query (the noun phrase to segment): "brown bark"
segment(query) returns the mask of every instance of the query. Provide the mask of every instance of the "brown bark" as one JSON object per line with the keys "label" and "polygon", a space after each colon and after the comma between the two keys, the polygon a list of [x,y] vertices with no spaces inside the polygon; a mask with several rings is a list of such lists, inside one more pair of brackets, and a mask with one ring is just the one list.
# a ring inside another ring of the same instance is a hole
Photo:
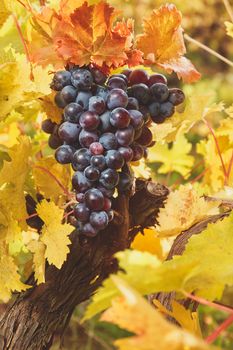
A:
{"label": "brown bark", "polygon": [[163,186],[151,182],[137,181],[135,196],[123,195],[119,196],[114,205],[117,214],[117,220],[98,236],[93,239],[89,238],[81,239],[75,230],[72,234],[72,244],[69,256],[60,271],[51,265],[46,268],[46,283],[33,287],[28,291],[19,295],[11,306],[1,315],[0,326],[0,350],[45,350],[50,348],[55,332],[59,329],[64,329],[68,323],[75,306],[88,299],[101,284],[104,278],[117,269],[117,263],[112,256],[115,252],[127,248],[136,233],[143,228],[154,223],[156,214],[168,195],[168,190]]}

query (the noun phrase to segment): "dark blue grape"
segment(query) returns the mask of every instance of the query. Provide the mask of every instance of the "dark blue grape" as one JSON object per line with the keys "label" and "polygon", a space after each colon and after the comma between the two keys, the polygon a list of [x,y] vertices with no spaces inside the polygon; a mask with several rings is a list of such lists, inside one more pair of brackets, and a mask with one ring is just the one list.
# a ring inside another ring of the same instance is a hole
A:
{"label": "dark blue grape", "polygon": [[160,107],[160,116],[164,118],[168,118],[172,116],[174,114],[175,110],[174,105],[170,102],[164,102],[166,103],[162,103]]}
{"label": "dark blue grape", "polygon": [[112,197],[115,191],[115,188],[108,189],[105,187],[101,185],[97,185],[97,189],[100,190],[105,197],[110,198]]}
{"label": "dark blue grape", "polygon": [[85,194],[85,202],[88,208],[92,210],[102,210],[102,209],[104,205],[104,197],[101,191],[97,190],[99,189],[91,188],[93,189],[89,189]]}
{"label": "dark blue grape", "polygon": [[80,126],[76,124],[66,121],[60,125],[58,133],[60,138],[64,141],[70,144],[75,142],[78,141],[80,130]]}
{"label": "dark blue grape", "polygon": [[149,110],[151,118],[155,123],[160,114],[160,103],[156,102],[153,103],[149,105]]}
{"label": "dark blue grape", "polygon": [[105,169],[101,174],[99,181],[101,185],[107,189],[114,189],[117,185],[119,181],[119,177],[118,172],[112,169]]}
{"label": "dark blue grape", "polygon": [[80,117],[79,122],[82,128],[83,128],[88,131],[91,131],[96,130],[100,122],[100,120],[99,116],[95,113],[90,111],[85,111]]}
{"label": "dark blue grape", "polygon": [[161,74],[159,74],[155,73],[157,74],[152,74],[149,78],[149,80],[147,85],[150,87],[156,83],[162,83],[166,85],[167,85],[167,80],[165,76]]}
{"label": "dark blue grape", "polygon": [[78,88],[84,91],[90,90],[93,83],[93,79],[92,75],[90,71],[86,69],[78,69],[74,71],[73,70],[71,77],[71,81],[74,87]]}
{"label": "dark blue grape", "polygon": [[84,201],[84,193],[77,193],[76,196],[76,200],[81,203],[85,202]]}
{"label": "dark blue grape", "polygon": [[83,192],[83,193],[90,189],[92,187],[92,183],[86,178],[82,172],[78,171],[76,172],[75,172],[72,178],[72,184],[74,189],[78,192]]}
{"label": "dark blue grape", "polygon": [[89,111],[91,111],[99,115],[103,113],[104,113],[106,107],[105,104],[105,100],[100,96],[92,96],[89,100]]}
{"label": "dark blue grape", "polygon": [[55,126],[56,128],[56,123],[52,122],[51,119],[47,119],[43,121],[41,126],[42,130],[46,133],[51,134],[53,133]]}
{"label": "dark blue grape", "polygon": [[76,205],[75,204],[74,210],[74,214],[75,218],[81,221],[82,222],[87,222],[89,219],[90,215],[90,211],[84,203],[80,203]]}
{"label": "dark blue grape", "polygon": [[64,119],[67,121],[74,123],[78,123],[80,115],[83,113],[83,109],[82,106],[76,103],[71,103],[67,105],[64,110]]}
{"label": "dark blue grape", "polygon": [[120,74],[114,74],[110,76],[109,80],[113,78],[120,78],[124,80],[126,84],[128,83],[128,79],[126,75],[122,73]]}
{"label": "dark blue grape", "polygon": [[137,110],[139,109],[139,105],[138,100],[134,97],[129,97],[128,100],[127,110]]}
{"label": "dark blue grape", "polygon": [[117,89],[112,89],[109,93],[107,99],[107,107],[111,110],[116,109],[114,108],[121,107],[126,108],[126,107],[128,103],[128,97],[125,91],[121,89],[115,88]]}
{"label": "dark blue grape", "polygon": [[110,77],[110,79],[108,81],[107,85],[110,90],[117,88],[121,89],[125,91],[127,90],[127,84],[125,80],[120,77]]}
{"label": "dark blue grape", "polygon": [[79,141],[81,146],[84,147],[89,148],[89,147],[93,142],[97,142],[99,140],[98,135],[96,132],[91,131],[81,130],[80,134],[79,135]]}
{"label": "dark blue grape", "polygon": [[100,170],[101,171],[105,169],[106,165],[106,161],[104,156],[102,155],[94,155],[96,156],[92,156],[90,161],[92,166]]}
{"label": "dark blue grape", "polygon": [[94,181],[98,180],[98,179],[100,175],[100,171],[95,167],[91,165],[89,166],[84,170],[84,174],[89,181]]}
{"label": "dark blue grape", "polygon": [[106,102],[108,94],[108,89],[104,88],[106,87],[98,86],[96,90],[96,96],[102,97],[104,100]]}
{"label": "dark blue grape", "polygon": [[68,71],[59,71],[57,72],[56,72],[53,78],[51,85],[50,84],[51,89],[58,91],[62,90],[62,88],[66,86],[71,84],[71,73]]}
{"label": "dark blue grape", "polygon": [[89,99],[92,97],[92,93],[91,92],[79,91],[76,98],[76,103],[80,104],[83,108],[84,110],[88,110],[89,103]]}
{"label": "dark blue grape", "polygon": [[158,102],[163,102],[167,100],[169,96],[169,91],[168,86],[162,83],[155,83],[157,84],[153,84],[150,88],[151,94],[155,101]]}
{"label": "dark blue grape", "polygon": [[102,133],[108,132],[113,130],[111,129],[113,129],[111,124],[110,121],[111,112],[107,111],[104,114],[100,115],[100,124],[99,128]]}
{"label": "dark blue grape", "polygon": [[133,156],[133,152],[131,148],[129,147],[119,147],[118,150],[121,154],[123,157],[125,161],[126,162],[130,162],[132,160]]}
{"label": "dark blue grape", "polygon": [[81,148],[74,153],[73,158],[72,164],[75,171],[76,170],[83,171],[86,167],[90,165],[91,155],[91,153],[85,148]]}
{"label": "dark blue grape", "polygon": [[67,164],[71,163],[73,159],[73,155],[75,151],[75,149],[71,146],[67,145],[63,145],[58,148],[57,149],[55,153],[55,159],[61,164]]}
{"label": "dark blue grape", "polygon": [[99,141],[102,145],[105,148],[103,149],[109,150],[116,149],[118,145],[116,137],[113,133],[105,133],[100,137]]}
{"label": "dark blue grape", "polygon": [[181,90],[177,88],[172,88],[174,89],[169,89],[169,100],[168,98],[169,102],[170,102],[175,106],[176,106],[184,102],[185,98],[185,96],[182,90]]}
{"label": "dark blue grape", "polygon": [[120,152],[119,152],[115,150],[110,150],[106,152],[106,157],[105,155],[106,161],[106,163],[109,168],[114,169],[119,169],[123,167],[124,163],[124,159]]}
{"label": "dark blue grape", "polygon": [[128,126],[130,122],[131,118],[129,112],[125,109],[120,107],[118,108],[114,108],[116,109],[112,110],[110,117],[110,121],[111,125],[115,127],[116,128],[124,128]]}
{"label": "dark blue grape", "polygon": [[106,228],[108,224],[109,220],[108,215],[105,211],[95,212],[95,211],[91,213],[90,218],[90,224],[99,231],[100,230],[102,230]]}
{"label": "dark blue grape", "polygon": [[67,86],[66,86],[62,89],[60,93],[61,95],[61,96],[66,103],[67,104],[68,104],[75,101],[77,95],[77,91],[73,86],[69,85]]}
{"label": "dark blue grape", "polygon": [[107,78],[107,76],[105,74],[95,67],[93,67],[92,69],[91,67],[91,72],[95,83],[99,85],[100,85],[104,84]]}
{"label": "dark blue grape", "polygon": [[93,227],[90,223],[86,223],[82,228],[80,231],[83,235],[85,235],[89,237],[94,237],[98,234],[98,230]]}
{"label": "dark blue grape", "polygon": [[55,96],[54,100],[56,105],[60,108],[65,108],[65,107],[67,104],[63,97],[62,98],[61,92],[58,92]]}
{"label": "dark blue grape", "polygon": [[133,127],[135,129],[139,129],[143,126],[144,122],[144,120],[143,116],[141,112],[137,110],[129,110],[130,118],[131,119],[130,123]]}
{"label": "dark blue grape", "polygon": [[146,105],[149,102],[150,98],[150,90],[146,84],[140,83],[141,84],[136,84],[131,87],[128,91],[129,95],[135,98],[141,103]]}
{"label": "dark blue grape", "polygon": [[[117,142],[122,146],[128,146],[133,142],[135,133],[134,129],[130,124],[127,128],[123,129],[118,129],[115,135],[116,135]],[[114,148],[109,148],[112,149]]]}
{"label": "dark blue grape", "polygon": [[63,142],[58,135],[53,133],[53,134],[50,135],[48,140],[48,144],[50,148],[55,149],[56,149],[63,144]]}

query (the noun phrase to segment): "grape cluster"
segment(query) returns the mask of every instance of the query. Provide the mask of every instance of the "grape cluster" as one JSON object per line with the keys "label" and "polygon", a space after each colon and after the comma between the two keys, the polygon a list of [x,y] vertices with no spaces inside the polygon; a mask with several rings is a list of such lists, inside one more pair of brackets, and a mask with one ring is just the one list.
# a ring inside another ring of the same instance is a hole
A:
{"label": "grape cluster", "polygon": [[152,122],[159,123],[172,116],[176,106],[184,101],[184,94],[179,88],[168,89],[166,77],[160,74],[148,75],[146,71],[138,69],[132,71],[128,69],[124,70],[119,74],[112,75],[107,78],[101,71],[94,67],[81,67],[74,66],[68,70],[60,71],[54,75],[51,88],[56,91],[55,102],[57,106],[63,110],[62,121],[59,126],[48,119],[43,122],[42,129],[50,134],[49,143],[51,148],[56,149],[55,158],[61,164],[71,164],[75,172],[72,179],[72,184],[76,194],[77,203],[74,208],[74,216],[80,232],[88,236],[95,236],[100,230],[104,229],[113,218],[112,199],[116,189],[120,192],[125,192],[132,187],[133,177],[124,166],[131,161],[137,161],[147,156],[147,147],[153,146],[152,134],[149,128]]}

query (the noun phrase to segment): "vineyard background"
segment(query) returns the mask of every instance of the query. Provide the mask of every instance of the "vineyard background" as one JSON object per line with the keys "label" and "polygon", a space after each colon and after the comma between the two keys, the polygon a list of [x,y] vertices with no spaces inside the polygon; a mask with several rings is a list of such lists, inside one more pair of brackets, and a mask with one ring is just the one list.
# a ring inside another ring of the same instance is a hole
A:
{"label": "vineyard background", "polygon": [[[226,33],[225,21],[232,21],[226,7],[226,1],[218,0],[196,0],[192,2],[181,0],[172,1],[183,14],[182,25],[186,34],[187,57],[191,60],[202,76],[201,80],[193,84],[185,84],[177,78],[176,74],[167,75],[169,86],[181,86],[186,95],[192,102],[189,112],[190,124],[183,128],[178,128],[176,143],[162,144],[158,143],[150,152],[146,164],[134,167],[137,175],[147,176],[151,174],[152,179],[174,190],[178,189],[182,185],[192,184],[199,195],[205,194],[220,193],[224,187],[224,176],[220,174],[220,162],[217,152],[213,151],[215,144],[208,126],[200,120],[200,114],[205,112],[208,117],[208,124],[212,126],[219,140],[226,164],[231,163],[233,128],[229,121],[233,116],[233,65],[227,64],[207,50],[209,48],[233,62],[233,38]],[[130,333],[112,324],[100,321],[98,315],[80,324],[85,313],[89,301],[78,306],[71,318],[70,324],[64,334],[57,334],[51,350],[59,350],[61,337],[64,350],[105,350],[115,349],[112,342]],[[47,136],[40,131],[40,122],[34,122],[32,115],[38,113],[38,105],[27,102],[15,112],[4,122],[0,121],[0,167],[7,158],[6,148],[14,145],[18,136],[22,133],[20,127],[24,128],[23,132],[33,137],[39,144],[34,143],[34,152],[39,151],[40,144],[47,141]],[[167,1],[134,0],[130,1],[114,0],[107,1],[119,9],[123,9],[124,17],[134,17],[136,34],[142,31],[142,17],[150,14],[152,9],[157,8]],[[154,237],[151,242],[148,231],[144,237],[140,234],[132,244],[133,248],[142,251],[148,251],[160,259],[165,260],[174,238],[160,238]],[[198,311],[203,338],[207,338],[226,317],[225,313],[210,307],[201,305]],[[15,25],[13,18],[9,18],[0,29],[1,48],[5,48],[10,42],[17,53],[24,53],[24,48]],[[233,349],[233,325],[220,335],[214,344],[224,349]],[[228,305],[233,305],[233,288],[225,288],[221,303]],[[16,10],[20,18],[20,25],[25,31],[27,18],[18,4]],[[233,169],[228,175],[229,192],[233,190]],[[24,123],[18,124],[15,113],[24,117]],[[44,156],[54,153],[48,147],[43,147]],[[221,120],[228,117],[228,123],[220,125]],[[192,120],[196,121],[195,126],[188,130]],[[2,303],[1,310],[5,309],[6,305]],[[194,38],[197,42],[191,42],[190,38]],[[207,46],[201,49],[200,43]],[[157,72],[158,67],[151,67]],[[52,5],[56,0],[50,0]],[[27,184],[30,188],[30,178]],[[159,131],[166,132],[166,128]]]}

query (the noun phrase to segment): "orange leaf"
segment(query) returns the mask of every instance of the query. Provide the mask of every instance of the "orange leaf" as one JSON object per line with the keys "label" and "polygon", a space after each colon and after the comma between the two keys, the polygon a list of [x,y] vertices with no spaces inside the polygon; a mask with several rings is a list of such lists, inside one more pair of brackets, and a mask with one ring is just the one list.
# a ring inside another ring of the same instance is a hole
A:
{"label": "orange leaf", "polygon": [[139,50],[131,50],[133,45],[133,34],[134,26],[132,20],[120,21],[115,24],[114,23],[120,13],[107,3],[102,1],[94,5],[88,5],[87,1],[80,6],[81,1],[66,0],[62,0],[60,4],[60,9],[57,14],[54,10],[49,9],[45,10],[40,14],[36,16],[37,25],[35,29],[48,42],[48,48],[45,44],[39,48],[33,56],[39,64],[41,60],[46,61],[46,55],[51,56],[52,51],[56,53],[58,62],[69,63],[73,63],[81,66],[91,63],[106,69],[117,67],[128,63],[136,65],[142,62],[142,55]]}
{"label": "orange leaf", "polygon": [[149,19],[145,19],[143,26],[145,32],[137,37],[137,48],[141,50],[144,54],[144,59],[148,61],[148,63],[154,63],[163,68],[170,73],[172,71],[176,72],[179,78],[182,77],[184,81],[191,82],[200,79],[200,74],[188,59],[183,56],[186,52],[183,36],[183,30],[181,26],[182,15],[173,4],[168,4],[160,7],[158,10],[154,10]]}

